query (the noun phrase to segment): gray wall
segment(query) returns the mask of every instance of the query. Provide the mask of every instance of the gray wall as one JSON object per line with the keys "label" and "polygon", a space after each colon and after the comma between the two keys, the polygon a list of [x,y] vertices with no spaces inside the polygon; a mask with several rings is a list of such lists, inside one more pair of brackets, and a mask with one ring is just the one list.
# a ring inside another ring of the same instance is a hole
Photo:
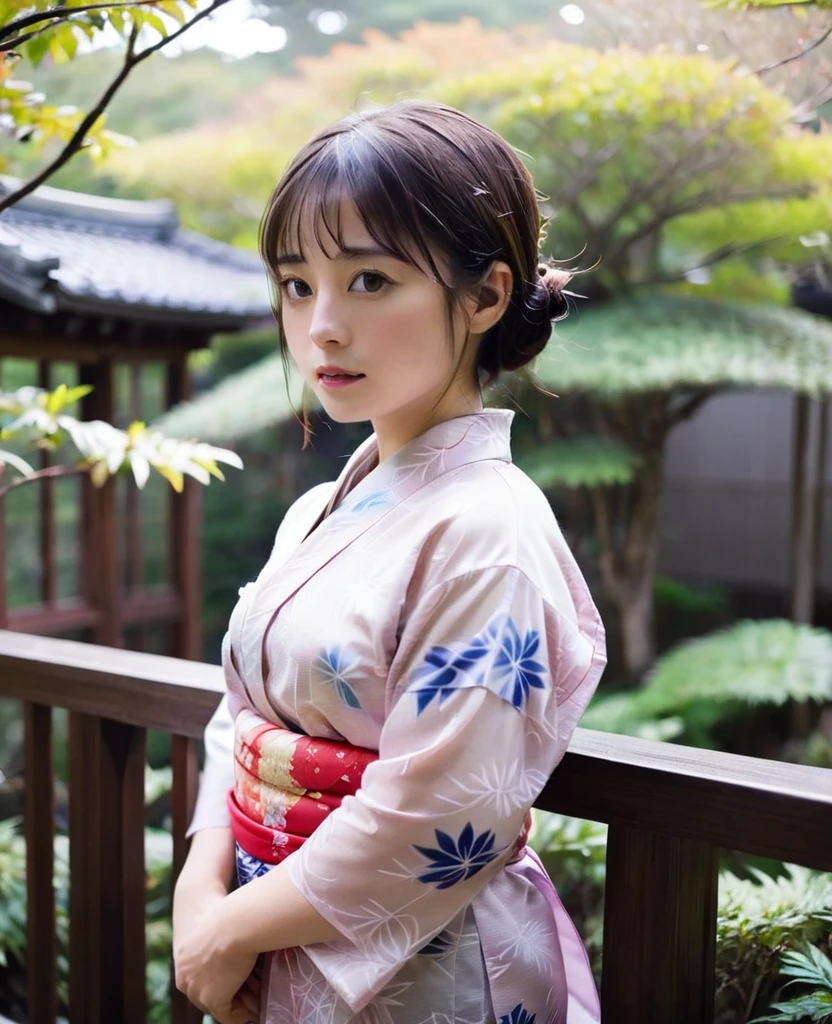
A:
{"label": "gray wall", "polygon": [[[665,462],[666,481],[660,526],[659,573],[693,581],[709,581],[736,585],[787,588],[789,583],[790,473],[793,427],[793,394],[779,391],[746,391],[718,395],[705,404],[693,419],[679,426],[671,435]],[[832,587],[832,438],[826,472],[826,503],[819,587],[825,591]]]}

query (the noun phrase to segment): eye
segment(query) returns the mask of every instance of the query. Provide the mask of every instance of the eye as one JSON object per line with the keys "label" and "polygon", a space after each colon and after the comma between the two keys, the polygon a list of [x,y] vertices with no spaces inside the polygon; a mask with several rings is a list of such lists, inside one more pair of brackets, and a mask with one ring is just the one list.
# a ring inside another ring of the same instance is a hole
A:
{"label": "eye", "polygon": [[[365,271],[357,275],[351,287],[358,291],[362,291],[368,293],[374,293],[382,290],[387,284],[391,283],[387,277],[379,272]],[[363,282],[364,287],[354,288],[359,282]]]}
{"label": "eye", "polygon": [[311,290],[307,284],[302,279],[296,278],[284,278],[279,281],[280,289],[287,295],[290,300],[297,300],[307,297],[311,294]]}

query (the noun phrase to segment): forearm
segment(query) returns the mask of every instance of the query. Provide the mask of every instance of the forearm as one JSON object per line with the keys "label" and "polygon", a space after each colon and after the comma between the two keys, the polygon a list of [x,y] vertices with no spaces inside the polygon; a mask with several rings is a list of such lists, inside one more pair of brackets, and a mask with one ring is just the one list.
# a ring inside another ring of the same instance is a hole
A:
{"label": "forearm", "polygon": [[227,896],[222,908],[223,926],[230,948],[243,953],[260,953],[285,948],[310,945],[345,937],[339,931],[314,909],[293,883],[288,871],[288,860],[284,860],[266,874],[253,880]]}
{"label": "forearm", "polygon": [[187,858],[176,884],[176,892],[221,889],[223,893],[227,893],[234,869],[234,840],[230,828],[206,828],[193,835]]}

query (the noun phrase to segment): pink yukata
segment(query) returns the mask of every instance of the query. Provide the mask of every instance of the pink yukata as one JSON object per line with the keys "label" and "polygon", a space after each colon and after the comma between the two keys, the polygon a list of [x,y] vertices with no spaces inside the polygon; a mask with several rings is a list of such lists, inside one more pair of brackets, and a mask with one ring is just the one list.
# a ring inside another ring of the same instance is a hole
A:
{"label": "pink yukata", "polygon": [[360,445],[335,483],[315,487],[293,505],[279,528],[272,555],[257,580],[242,589],[222,650],[228,690],[206,732],[206,764],[191,832],[230,823],[225,797],[234,784],[234,722],[259,718],[311,737],[334,739],[378,752],[355,795],[347,796],[288,859],[292,880],[316,910],[344,935],[342,939],[269,953],[261,996],[261,1024],[587,1024],[600,1019],[597,994],[583,945],[533,851],[515,849],[530,807],[562,757],[605,666],[604,629],[588,589],[542,492],[510,460],[511,411],[487,410],[436,424],[379,465],[375,435]]}

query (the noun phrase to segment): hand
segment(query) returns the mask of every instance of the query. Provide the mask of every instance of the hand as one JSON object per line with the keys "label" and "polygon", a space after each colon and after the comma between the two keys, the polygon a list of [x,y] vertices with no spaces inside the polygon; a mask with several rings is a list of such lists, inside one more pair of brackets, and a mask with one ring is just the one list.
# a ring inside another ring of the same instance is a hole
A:
{"label": "hand", "polygon": [[230,947],[223,912],[226,897],[219,889],[204,890],[200,892],[178,891],[174,902],[174,953],[176,985],[198,1008],[210,1014],[221,1024],[252,1024],[259,1019],[259,977],[251,975],[258,959],[255,954],[242,953]]}

